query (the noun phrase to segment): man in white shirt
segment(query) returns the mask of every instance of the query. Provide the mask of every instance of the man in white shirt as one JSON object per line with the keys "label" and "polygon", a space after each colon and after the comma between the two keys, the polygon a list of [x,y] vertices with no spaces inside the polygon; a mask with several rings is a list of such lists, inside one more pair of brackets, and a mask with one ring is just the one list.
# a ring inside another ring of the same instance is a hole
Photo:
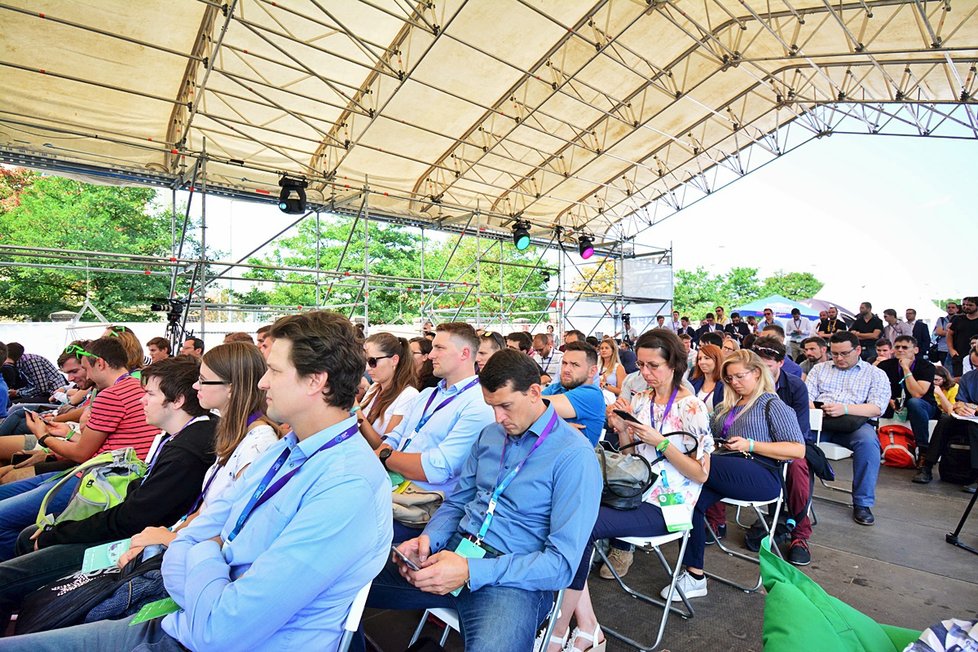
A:
{"label": "man in white shirt", "polygon": [[549,384],[555,377],[559,377],[561,367],[562,353],[555,348],[553,342],[548,334],[541,333],[534,336],[533,341],[533,349],[538,356],[537,361],[542,371],[542,382]]}
{"label": "man in white shirt", "polygon": [[789,354],[792,359],[797,359],[802,352],[802,342],[806,339],[811,336],[812,328],[811,322],[806,318],[802,317],[799,309],[795,308],[791,310],[791,318],[785,324],[785,329],[788,340],[789,348]]}

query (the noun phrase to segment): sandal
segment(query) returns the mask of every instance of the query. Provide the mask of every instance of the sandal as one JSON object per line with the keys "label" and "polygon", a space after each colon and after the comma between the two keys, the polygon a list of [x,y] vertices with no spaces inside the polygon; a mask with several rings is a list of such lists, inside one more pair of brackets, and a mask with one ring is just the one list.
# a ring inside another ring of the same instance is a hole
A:
{"label": "sandal", "polygon": [[[598,642],[598,637],[600,633],[600,626],[596,626],[592,635],[588,633],[578,627],[573,630],[569,641],[565,649],[569,652],[604,652],[606,647],[607,639]],[[582,639],[582,642],[590,643],[590,647],[582,648],[578,648],[578,639]]]}
{"label": "sandal", "polygon": [[543,636],[546,630],[545,629],[539,633],[534,643],[533,650],[539,652],[547,652],[550,645],[558,645],[560,646],[559,650],[564,650],[567,644],[568,635],[570,631],[569,627],[562,636],[552,635],[550,636],[549,643],[545,646],[543,643]]}

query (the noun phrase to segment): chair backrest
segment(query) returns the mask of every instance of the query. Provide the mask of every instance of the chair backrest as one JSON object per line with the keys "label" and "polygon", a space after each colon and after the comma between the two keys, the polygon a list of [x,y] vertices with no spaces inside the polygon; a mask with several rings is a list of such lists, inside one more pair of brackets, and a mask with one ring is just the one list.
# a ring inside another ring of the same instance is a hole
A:
{"label": "chair backrest", "polygon": [[371,587],[372,581],[366,584],[357,594],[352,603],[346,619],[344,623],[344,632],[338,648],[338,652],[348,652],[352,640],[353,634],[358,631],[369,592]]}
{"label": "chair backrest", "polygon": [[810,413],[809,418],[811,431],[816,432],[816,443],[820,443],[820,439],[823,423],[823,411],[820,409],[814,408],[809,410]]}

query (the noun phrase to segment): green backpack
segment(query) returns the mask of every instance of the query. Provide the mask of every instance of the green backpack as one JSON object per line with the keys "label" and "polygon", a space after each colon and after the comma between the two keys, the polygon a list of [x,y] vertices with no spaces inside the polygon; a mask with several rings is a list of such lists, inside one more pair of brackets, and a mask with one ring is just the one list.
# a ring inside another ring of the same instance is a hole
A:
{"label": "green backpack", "polygon": [[[132,447],[99,454],[74,468],[58,480],[56,484],[49,490],[42,501],[37,519],[37,527],[42,528],[65,521],[78,521],[83,520],[94,514],[107,510],[123,502],[131,482],[145,475],[147,468]],[[47,514],[47,509],[50,502],[71,478],[82,474],[80,483],[65,509],[59,514]]]}

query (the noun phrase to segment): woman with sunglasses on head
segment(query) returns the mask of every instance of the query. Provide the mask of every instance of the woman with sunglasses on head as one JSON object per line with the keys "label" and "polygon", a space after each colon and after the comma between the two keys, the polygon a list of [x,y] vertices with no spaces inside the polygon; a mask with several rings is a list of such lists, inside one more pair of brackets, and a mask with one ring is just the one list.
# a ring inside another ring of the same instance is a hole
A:
{"label": "woman with sunglasses on head", "polygon": [[368,370],[374,382],[359,403],[358,419],[361,433],[373,449],[379,447],[383,437],[393,430],[401,421],[419,391],[416,386],[416,374],[409,341],[385,332],[370,335],[364,342]]}
{"label": "woman with sunglasses on head", "polygon": [[683,561],[686,569],[678,581],[688,599],[707,595],[706,579],[703,573],[704,550],[706,542],[705,513],[723,498],[753,501],[776,499],[783,490],[780,462],[805,457],[805,446],[796,415],[776,394],[771,373],[757,354],[748,350],[739,350],[726,357],[721,366],[721,375],[724,385],[724,399],[711,418],[711,429],[719,447],[711,459],[710,472],[693,512],[693,526]]}
{"label": "woman with sunglasses on head", "polygon": [[265,392],[258,388],[258,381],[266,372],[265,358],[254,344],[233,342],[220,345],[206,352],[202,358],[198,381],[194,384],[201,407],[221,414],[216,428],[215,443],[216,462],[206,473],[202,491],[197,503],[185,519],[174,528],[150,527],[131,538],[132,547],[119,561],[120,568],[150,545],[167,545],[175,539],[178,531],[187,525],[196,515],[216,498],[231,488],[249,465],[257,459],[281,437],[275,425],[264,414],[266,406]]}
{"label": "woman with sunglasses on head", "polygon": [[417,377],[417,389],[422,390],[431,387],[436,387],[440,380],[433,372],[433,364],[428,357],[432,350],[432,341],[425,337],[416,337],[409,340],[413,360]]}
{"label": "woman with sunglasses on head", "polygon": [[110,337],[117,338],[125,350],[127,355],[127,363],[126,367],[134,378],[140,378],[140,369],[148,363],[141,344],[133,331],[125,326],[117,325],[106,327],[102,337]]}
{"label": "woman with sunglasses on head", "polygon": [[[596,522],[573,581],[565,594],[560,617],[555,625],[548,649],[552,652],[562,649],[601,652],[605,647],[605,641],[593,610],[586,582],[591,563],[592,543],[599,539],[632,536],[660,536],[668,533],[667,521],[659,504],[659,495],[675,492],[682,495],[683,504],[690,507],[682,512],[687,524],[692,516],[691,507],[709,473],[713,441],[708,422],[709,411],[700,399],[683,387],[687,356],[684,345],[672,330],[657,328],[642,334],[635,344],[639,372],[648,385],[648,390],[634,394],[629,403],[620,398],[611,408],[631,413],[639,422],[627,421],[609,410],[609,422],[618,433],[620,442],[635,443],[634,452],[650,462],[658,477],[644,501],[636,510],[621,511],[602,505]],[[609,560],[620,577],[627,572],[632,553],[613,546]],[[576,627],[567,639],[571,617],[576,618]],[[609,573],[602,573],[602,577],[614,577]]]}

